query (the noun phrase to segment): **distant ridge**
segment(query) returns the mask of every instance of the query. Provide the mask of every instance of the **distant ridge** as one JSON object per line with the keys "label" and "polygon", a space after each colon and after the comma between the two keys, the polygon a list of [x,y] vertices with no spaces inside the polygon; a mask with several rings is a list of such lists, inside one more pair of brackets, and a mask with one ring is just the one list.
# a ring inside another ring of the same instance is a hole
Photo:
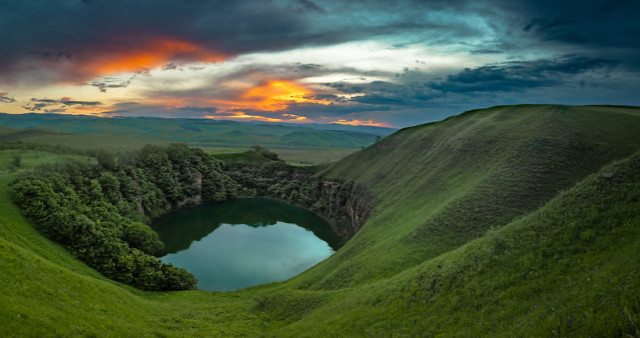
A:
{"label": "distant ridge", "polygon": [[[395,131],[396,129],[367,126],[351,126],[328,124],[297,124],[227,121],[206,119],[147,117],[96,117],[83,115],[43,114],[0,114],[0,126],[25,129],[44,128],[58,132],[80,134],[110,134],[136,138],[149,138],[167,142],[185,142],[192,146],[213,147],[248,147],[254,144],[258,144],[273,148],[350,148],[355,149],[370,145],[378,139]],[[296,140],[292,141],[285,136],[295,132]],[[242,138],[236,134],[241,128]],[[327,138],[317,137],[323,133]]]}

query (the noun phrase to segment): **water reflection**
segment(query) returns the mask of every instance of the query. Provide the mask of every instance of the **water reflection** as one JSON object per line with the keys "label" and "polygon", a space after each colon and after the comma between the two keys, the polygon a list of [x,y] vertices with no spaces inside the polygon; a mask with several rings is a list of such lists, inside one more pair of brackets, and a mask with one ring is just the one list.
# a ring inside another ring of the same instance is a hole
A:
{"label": "water reflection", "polygon": [[227,291],[270,282],[284,280],[297,274],[325,259],[338,247],[340,240],[331,230],[330,226],[323,219],[308,211],[279,201],[264,199],[240,199],[211,205],[204,205],[171,213],[155,222],[153,226],[165,243],[167,255],[162,258],[163,261],[185,268],[196,276],[199,281],[198,287],[207,290]]}

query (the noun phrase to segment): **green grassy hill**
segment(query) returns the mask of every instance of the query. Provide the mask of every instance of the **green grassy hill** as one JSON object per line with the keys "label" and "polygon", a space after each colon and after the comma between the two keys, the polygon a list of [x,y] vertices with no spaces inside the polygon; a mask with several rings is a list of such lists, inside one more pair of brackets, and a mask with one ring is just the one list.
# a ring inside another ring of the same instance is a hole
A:
{"label": "green grassy hill", "polygon": [[8,198],[8,184],[15,173],[0,173],[0,322],[1,336],[65,335],[182,336],[255,336],[260,334],[279,336],[619,336],[640,336],[640,112],[635,107],[508,106],[468,112],[445,121],[404,129],[330,167],[323,175],[328,179],[352,180],[375,195],[379,202],[361,231],[332,257],[289,281],[227,293],[196,291],[164,293],[144,292],[110,281],[82,264],[61,247],[43,238],[31,227]]}
{"label": "green grassy hill", "polygon": [[640,109],[524,105],[500,107],[468,112],[440,122],[403,129],[368,148],[345,158],[330,169],[325,176],[350,179],[369,189],[381,202],[367,224],[367,231],[359,234],[331,260],[331,264],[313,280],[320,289],[350,286],[396,273],[484,235],[488,229],[502,226],[537,209],[559,192],[569,188],[611,161],[629,156],[640,148]]}
{"label": "green grassy hill", "polygon": [[279,140],[284,144],[294,146],[314,146],[328,143],[343,148],[357,148],[362,146],[371,144],[375,139],[370,133],[358,132],[349,132],[349,138],[346,138],[343,131],[313,130],[297,130],[280,137]]}
{"label": "green grassy hill", "polygon": [[0,128],[0,142],[5,141],[11,141],[36,138],[44,136],[59,135],[65,135],[65,133],[55,132],[50,130],[37,128],[33,129],[25,129],[27,130],[5,127]]}

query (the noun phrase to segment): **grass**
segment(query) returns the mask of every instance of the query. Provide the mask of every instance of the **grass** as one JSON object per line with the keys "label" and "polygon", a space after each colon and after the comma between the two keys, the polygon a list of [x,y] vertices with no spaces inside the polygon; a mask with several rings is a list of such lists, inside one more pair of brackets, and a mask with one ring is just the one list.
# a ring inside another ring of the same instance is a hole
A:
{"label": "grass", "polygon": [[[88,335],[123,336],[601,336],[640,336],[640,152],[640,115],[635,107],[516,106],[495,108],[466,113],[446,121],[405,129],[364,150],[347,157],[325,172],[326,178],[349,178],[373,192],[380,201],[364,228],[334,256],[288,281],[227,293],[198,291],[163,293],[142,292],[106,279],[71,256],[65,249],[39,236],[8,198],[8,184],[16,173],[0,174],[0,336]],[[47,161],[69,160],[59,155],[49,155]],[[1,164],[14,155],[0,151]]]}
{"label": "grass", "polygon": [[[20,170],[31,169],[38,165],[53,163],[61,161],[77,160],[78,161],[95,161],[94,159],[75,155],[57,155],[42,151],[35,151],[27,150],[29,151],[17,150],[0,150],[0,175],[12,173]],[[14,162],[17,156],[19,159],[20,165],[16,166]]]}
{"label": "grass", "polygon": [[[354,152],[354,149],[279,149],[269,149],[277,154],[279,158],[291,165],[300,166],[307,166],[338,161],[339,160]],[[202,148],[207,152],[221,159],[229,160],[232,157],[243,158],[243,153],[247,152],[250,148]]]}
{"label": "grass", "polygon": [[[137,150],[148,144],[166,145],[171,142],[148,137],[130,137],[114,134],[65,134],[42,130],[20,130],[0,126],[0,141],[6,141],[21,140],[27,142],[60,145],[81,149],[92,149],[99,148],[116,152]],[[326,148],[310,146],[298,146],[283,148],[270,148],[283,160],[294,165],[310,165],[324,163],[335,162],[356,151],[354,148]],[[213,155],[239,153],[248,150],[250,146],[226,147],[200,146],[196,143],[190,146],[196,146]]]}
{"label": "grass", "polygon": [[605,110],[588,107],[544,106],[514,106],[493,108],[463,114],[440,122],[404,129],[367,148],[340,161],[325,174],[329,177],[347,177],[368,188],[381,200],[363,232],[356,235],[313,279],[315,287],[332,289],[357,285],[385,276],[389,276],[446,252],[483,235],[490,227],[499,227],[538,208],[560,191],[569,188],[610,161],[628,156],[640,148],[640,110]]}
{"label": "grass", "polygon": [[61,145],[79,149],[92,149],[99,148],[114,152],[138,150],[147,144],[167,145],[170,142],[149,138],[135,138],[112,134],[98,134],[94,135],[80,134],[71,134],[69,135],[47,135],[31,137],[23,140],[27,142]]}
{"label": "grass", "polygon": [[[0,175],[0,267],[0,295],[2,302],[0,309],[0,336],[90,335],[98,333],[118,336],[165,335],[173,333],[204,335],[224,334],[228,333],[252,335],[259,331],[262,322],[257,315],[251,315],[249,310],[255,305],[250,298],[241,298],[236,295],[201,292],[166,293],[146,293],[108,280],[76,259],[60,246],[40,236],[22,216],[16,206],[8,199],[9,183],[16,173]],[[236,318],[235,323],[227,321],[228,316],[245,311],[243,318]],[[197,323],[196,328],[189,328],[193,322]],[[58,161],[67,161],[65,157],[59,157]]]}
{"label": "grass", "polygon": [[278,157],[290,164],[295,165],[309,165],[333,162],[336,162],[350,154],[354,153],[357,150],[352,148],[344,149],[336,148],[338,149],[270,149],[278,154]]}

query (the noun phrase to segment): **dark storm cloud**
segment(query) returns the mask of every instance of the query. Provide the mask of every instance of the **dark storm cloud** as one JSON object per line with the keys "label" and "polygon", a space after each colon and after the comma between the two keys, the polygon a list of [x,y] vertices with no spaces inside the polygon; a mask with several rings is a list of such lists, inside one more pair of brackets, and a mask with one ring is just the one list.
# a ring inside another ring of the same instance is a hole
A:
{"label": "dark storm cloud", "polygon": [[114,0],[110,1],[55,1],[0,1],[0,33],[3,42],[0,46],[0,73],[24,70],[24,64],[18,62],[29,57],[31,62],[46,62],[50,68],[63,63],[82,63],[104,52],[117,53],[147,43],[151,37],[164,37],[189,41],[226,56],[258,51],[279,51],[303,46],[324,45],[396,34],[418,34],[420,41],[431,41],[481,35],[473,25],[465,21],[463,17],[440,15],[433,10],[450,11],[467,7],[466,2],[432,2],[418,3],[403,1],[395,3],[375,2],[326,1],[321,4],[308,0],[272,1],[220,1],[198,0],[179,2],[169,0],[141,1]]}
{"label": "dark storm cloud", "polygon": [[312,1],[308,0],[297,0],[298,4],[304,9],[306,10],[313,11],[321,13],[326,13],[326,11],[321,7]]}
{"label": "dark storm cloud", "polygon": [[[468,0],[446,1],[313,1],[309,0],[233,1],[194,0],[186,2],[167,0],[145,1],[0,1],[0,74],[5,82],[25,74],[25,65],[18,62],[26,57],[36,63],[45,61],[49,68],[68,63],[80,63],[104,52],[118,53],[146,42],[152,37],[166,37],[194,42],[223,55],[232,56],[248,52],[285,50],[303,46],[326,45],[355,40],[389,38],[401,45],[408,43],[447,44],[465,44],[468,39],[494,37],[496,46],[480,46],[471,50],[471,54],[495,54],[551,41],[583,46],[611,46],[636,49],[640,44],[640,21],[635,17],[640,11],[640,2],[631,0],[577,2],[552,0],[515,2],[503,0],[472,1]],[[100,91],[123,87],[127,84],[93,82]],[[612,58],[634,63],[634,55]],[[31,74],[33,78],[47,80],[51,78]],[[75,79],[81,76],[70,72],[66,76]],[[478,25],[478,17],[485,19],[486,25]],[[178,65],[169,63],[170,68]]]}
{"label": "dark storm cloud", "polygon": [[500,34],[495,40],[503,40],[511,34],[509,25],[513,25],[544,40],[555,40],[573,43],[586,43],[626,47],[639,45],[637,14],[640,10],[640,2],[634,0],[594,1],[578,1],[534,0],[519,2],[500,0],[473,1],[469,0],[446,1],[442,0],[422,1],[338,1],[285,0],[255,1],[246,0],[228,1],[193,0],[186,2],[167,0],[145,1],[4,1],[0,2],[0,30],[3,42],[0,46],[0,67],[6,67],[29,53],[48,60],[72,60],[89,46],[110,41],[106,49],[133,44],[150,35],[180,38],[199,43],[227,55],[235,55],[248,52],[282,50],[307,45],[324,45],[396,34],[407,36],[415,35],[412,40],[433,43],[458,43],[469,37],[482,37],[485,33],[473,18],[479,16],[486,18],[493,33]]}
{"label": "dark storm cloud", "polygon": [[[415,70],[406,70],[395,77],[395,81],[377,81],[356,84],[343,82],[325,83],[324,85],[347,95],[355,95],[348,99],[335,94],[326,98],[337,103],[343,101],[377,110],[384,106],[388,109],[418,109],[436,104],[443,107],[450,106],[457,106],[464,102],[476,99],[481,92],[484,99],[493,99],[499,102],[499,93],[520,93],[521,102],[527,102],[527,93],[532,90],[543,88],[555,88],[554,93],[558,94],[564,92],[579,91],[581,87],[589,86],[594,87],[609,79],[609,74],[615,70],[617,62],[611,60],[569,55],[553,59],[541,59],[529,61],[515,61],[483,66],[472,69],[468,68],[445,77],[444,81],[434,80],[434,74]],[[572,88],[567,90],[567,85]]]}
{"label": "dark storm cloud", "polygon": [[632,48],[637,49],[640,45],[640,22],[637,17],[640,12],[640,2],[635,0],[615,0],[611,1],[598,0],[585,2],[581,1],[564,1],[542,0],[540,1],[529,1],[521,8],[530,18],[522,27],[523,31],[533,33],[545,40],[566,42],[572,44],[594,46]]}
{"label": "dark storm cloud", "polygon": [[427,82],[432,75],[426,73],[414,72],[407,77],[398,77],[397,82],[381,81],[374,81],[369,83],[353,84],[341,82],[324,84],[327,86],[335,89],[344,94],[357,94],[358,96],[351,97],[348,102],[361,104],[369,109],[381,110],[384,106],[385,110],[392,109],[388,107],[414,107],[418,108],[424,106],[426,102],[433,100],[435,98],[442,96],[442,93],[431,88]]}
{"label": "dark storm cloud", "polygon": [[600,69],[605,74],[616,66],[617,62],[611,60],[572,56],[568,56],[557,59],[545,59],[530,61],[517,61],[479,67],[474,69],[465,69],[457,74],[448,76],[447,81],[438,83],[432,83],[429,87],[444,92],[503,92],[520,91],[533,88],[557,86],[565,82],[574,80],[572,76]]}

